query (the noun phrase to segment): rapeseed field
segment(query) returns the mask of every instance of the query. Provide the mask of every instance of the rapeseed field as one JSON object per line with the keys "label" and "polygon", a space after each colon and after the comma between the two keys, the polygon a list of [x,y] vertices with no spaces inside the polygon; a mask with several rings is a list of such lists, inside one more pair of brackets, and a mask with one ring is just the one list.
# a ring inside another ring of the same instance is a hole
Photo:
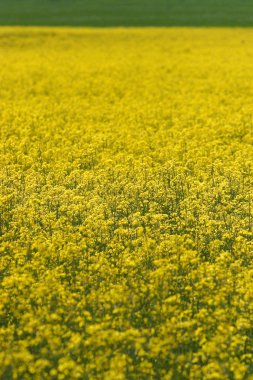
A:
{"label": "rapeseed field", "polygon": [[253,114],[253,29],[190,29],[184,28],[132,29],[0,28],[0,133],[0,237],[0,379],[107,380],[201,380],[240,380],[253,378],[253,214],[252,210]]}

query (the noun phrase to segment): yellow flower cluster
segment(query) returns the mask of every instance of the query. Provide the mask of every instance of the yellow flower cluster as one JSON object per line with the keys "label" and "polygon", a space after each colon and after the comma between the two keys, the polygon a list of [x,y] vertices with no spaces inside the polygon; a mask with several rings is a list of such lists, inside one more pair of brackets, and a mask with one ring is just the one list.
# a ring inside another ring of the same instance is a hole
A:
{"label": "yellow flower cluster", "polygon": [[252,131],[253,61],[253,29],[77,29],[1,28],[0,33],[0,125],[1,131],[0,154],[0,237],[0,379],[105,380],[202,380],[232,380],[253,379],[253,244],[252,181],[253,135]]}

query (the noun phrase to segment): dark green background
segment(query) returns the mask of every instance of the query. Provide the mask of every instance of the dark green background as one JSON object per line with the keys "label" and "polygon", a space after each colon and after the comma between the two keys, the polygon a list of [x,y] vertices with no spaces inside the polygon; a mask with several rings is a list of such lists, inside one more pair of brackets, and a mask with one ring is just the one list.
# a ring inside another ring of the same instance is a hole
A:
{"label": "dark green background", "polygon": [[253,0],[0,0],[0,25],[54,25],[87,26],[253,26]]}

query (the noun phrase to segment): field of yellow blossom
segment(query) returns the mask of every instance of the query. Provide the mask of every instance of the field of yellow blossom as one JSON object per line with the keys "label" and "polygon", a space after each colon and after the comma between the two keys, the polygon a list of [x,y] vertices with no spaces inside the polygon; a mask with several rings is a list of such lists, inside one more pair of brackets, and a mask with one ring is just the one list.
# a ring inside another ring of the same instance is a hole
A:
{"label": "field of yellow blossom", "polygon": [[253,214],[252,208],[253,117],[253,29],[207,29],[167,28],[125,29],[17,28],[0,28],[0,131],[0,368],[0,380],[55,380],[247,380],[253,377]]}

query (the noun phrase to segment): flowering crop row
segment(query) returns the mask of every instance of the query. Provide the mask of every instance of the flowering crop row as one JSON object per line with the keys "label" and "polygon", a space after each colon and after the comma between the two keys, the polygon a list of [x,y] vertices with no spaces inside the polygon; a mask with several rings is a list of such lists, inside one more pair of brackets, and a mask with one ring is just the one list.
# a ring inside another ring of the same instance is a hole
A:
{"label": "flowering crop row", "polygon": [[253,30],[227,29],[49,29],[1,28],[0,33],[0,126],[1,130],[0,155],[0,379],[105,380],[201,380],[237,380],[250,379],[253,373],[253,337],[252,182],[253,136],[252,130],[253,60]]}

